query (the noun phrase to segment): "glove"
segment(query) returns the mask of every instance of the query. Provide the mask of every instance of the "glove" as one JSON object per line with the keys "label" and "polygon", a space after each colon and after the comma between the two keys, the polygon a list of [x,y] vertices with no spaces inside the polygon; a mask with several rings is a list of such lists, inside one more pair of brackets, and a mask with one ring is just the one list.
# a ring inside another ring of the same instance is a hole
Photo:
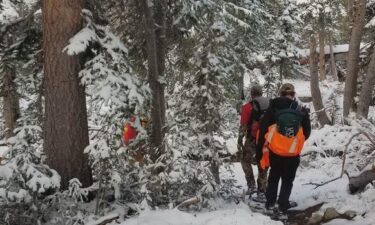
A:
{"label": "glove", "polygon": [[263,169],[261,170],[264,170],[270,166],[269,157],[269,150],[265,145],[262,150],[262,158],[259,163],[261,168]]}

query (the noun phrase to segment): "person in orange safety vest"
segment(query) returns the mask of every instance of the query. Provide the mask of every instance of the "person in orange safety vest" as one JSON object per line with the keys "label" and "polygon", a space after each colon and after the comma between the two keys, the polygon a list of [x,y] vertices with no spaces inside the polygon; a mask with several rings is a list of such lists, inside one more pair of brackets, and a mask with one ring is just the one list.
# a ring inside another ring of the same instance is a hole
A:
{"label": "person in orange safety vest", "polygon": [[129,121],[126,122],[124,126],[123,137],[123,143],[127,146],[129,145],[132,140],[136,138],[137,134],[137,131],[134,125],[136,118],[133,116],[131,116]]}
{"label": "person in orange safety vest", "polygon": [[[124,145],[129,146],[132,142],[137,136],[138,132],[135,126],[136,120],[137,119],[135,116],[131,116],[129,120],[124,125],[123,136],[122,138]],[[142,144],[140,144],[136,146],[132,146],[132,147],[131,151],[135,161],[141,163],[139,164],[143,164],[144,156],[145,154],[143,150]],[[145,128],[147,124],[147,120],[144,118],[140,118],[140,122],[142,127]]]}
{"label": "person in orange safety vest", "polygon": [[[311,131],[311,124],[309,116],[309,109],[301,106],[295,99],[295,89],[292,84],[286,83],[281,86],[279,93],[280,97],[271,100],[270,105],[263,118],[260,125],[259,138],[257,146],[257,155],[261,165],[265,166],[270,165],[270,172],[268,178],[268,184],[266,192],[266,208],[270,209],[275,207],[276,201],[278,204],[278,209],[284,213],[289,209],[296,206],[296,203],[288,200],[290,196],[297,169],[300,162],[300,156],[305,140],[309,138]],[[280,178],[282,182],[278,199],[277,200],[278,186]]]}

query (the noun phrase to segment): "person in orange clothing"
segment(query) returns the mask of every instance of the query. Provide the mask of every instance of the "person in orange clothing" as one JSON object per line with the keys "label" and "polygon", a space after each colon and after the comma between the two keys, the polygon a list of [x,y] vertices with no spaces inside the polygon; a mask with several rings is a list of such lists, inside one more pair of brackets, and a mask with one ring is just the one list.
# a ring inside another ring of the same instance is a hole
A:
{"label": "person in orange clothing", "polygon": [[[138,132],[135,126],[136,120],[137,119],[135,116],[131,116],[129,120],[124,125],[123,137],[123,141],[124,145],[129,146],[132,142],[137,136]],[[144,160],[144,156],[145,154],[143,149],[142,144],[138,144],[135,146],[131,146],[130,150],[135,161],[138,162],[142,165]],[[140,118],[140,122],[142,127],[145,128],[147,124],[147,120],[144,118]]]}
{"label": "person in orange clothing", "polygon": [[137,135],[137,131],[135,127],[134,128],[135,119],[137,119],[133,116],[131,116],[129,121],[126,122],[124,126],[123,137],[123,142],[127,147],[131,142],[131,141],[135,139]]}
{"label": "person in orange clothing", "polygon": [[[259,128],[259,120],[261,119],[262,115],[268,107],[269,103],[269,99],[262,96],[262,87],[258,85],[255,85],[250,89],[251,101],[247,103],[242,106],[238,142],[238,152],[247,183],[248,188],[247,192],[250,196],[255,193],[257,193],[256,199],[260,201],[265,201],[265,193],[267,182],[267,168],[262,169],[256,157],[256,147],[257,135]],[[257,185],[256,187],[252,164],[258,166],[258,172]],[[245,137],[245,144],[243,144],[243,140]]]}
{"label": "person in orange clothing", "polygon": [[[277,201],[279,210],[284,213],[289,209],[296,206],[296,203],[288,200],[290,196],[297,169],[300,162],[300,156],[305,140],[309,138],[311,131],[311,124],[309,116],[309,109],[301,106],[295,99],[295,88],[291,83],[286,83],[281,86],[279,93],[280,97],[271,100],[270,105],[263,118],[260,125],[260,130],[257,151],[258,160],[264,160],[263,153],[269,153],[270,172],[268,178],[268,184],[266,192],[266,198],[267,200],[265,205],[267,209],[275,209],[276,199]],[[278,199],[277,200],[278,186],[280,178],[282,182]]]}

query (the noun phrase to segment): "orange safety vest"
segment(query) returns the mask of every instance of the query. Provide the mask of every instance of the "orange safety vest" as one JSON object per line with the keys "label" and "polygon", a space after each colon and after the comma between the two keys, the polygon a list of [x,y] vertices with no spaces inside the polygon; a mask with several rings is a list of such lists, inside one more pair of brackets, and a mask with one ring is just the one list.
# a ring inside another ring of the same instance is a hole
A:
{"label": "orange safety vest", "polygon": [[270,126],[269,125],[268,131],[265,136],[266,142],[266,143],[271,151],[277,155],[282,156],[299,156],[303,148],[305,140],[305,136],[304,136],[302,127],[298,130],[297,135],[293,137],[287,137],[281,134],[277,131],[277,126],[278,125],[274,124]]}
{"label": "orange safety vest", "polygon": [[281,156],[298,156],[301,152],[305,141],[302,126],[295,137],[289,138],[283,135],[278,132],[276,124],[269,126],[268,132],[265,134],[266,141],[262,149],[263,153],[262,158],[260,162],[260,166],[263,170],[270,166],[269,157],[269,153],[267,149],[271,150],[274,153]]}
{"label": "orange safety vest", "polygon": [[126,122],[124,126],[123,136],[123,140],[125,144],[125,145],[129,145],[132,140],[136,138],[138,132],[137,131],[132,125],[134,123],[135,119],[136,118],[131,118],[131,120],[130,122]]}

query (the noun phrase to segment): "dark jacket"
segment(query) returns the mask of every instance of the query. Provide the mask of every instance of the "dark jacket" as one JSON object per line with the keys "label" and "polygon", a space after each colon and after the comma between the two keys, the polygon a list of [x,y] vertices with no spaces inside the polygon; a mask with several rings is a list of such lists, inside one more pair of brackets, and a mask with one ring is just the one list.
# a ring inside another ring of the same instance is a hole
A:
{"label": "dark jacket", "polygon": [[[264,116],[261,121],[260,126],[260,130],[258,144],[256,149],[257,151],[257,157],[258,161],[260,161],[262,157],[262,148],[266,139],[264,137],[267,132],[269,126],[275,123],[275,115],[276,111],[283,109],[288,109],[294,101],[286,97],[280,97],[273,99],[270,101],[270,105]],[[300,110],[303,116],[302,123],[303,131],[306,141],[309,137],[311,132],[311,124],[309,114],[309,109],[304,107],[299,107]]]}

